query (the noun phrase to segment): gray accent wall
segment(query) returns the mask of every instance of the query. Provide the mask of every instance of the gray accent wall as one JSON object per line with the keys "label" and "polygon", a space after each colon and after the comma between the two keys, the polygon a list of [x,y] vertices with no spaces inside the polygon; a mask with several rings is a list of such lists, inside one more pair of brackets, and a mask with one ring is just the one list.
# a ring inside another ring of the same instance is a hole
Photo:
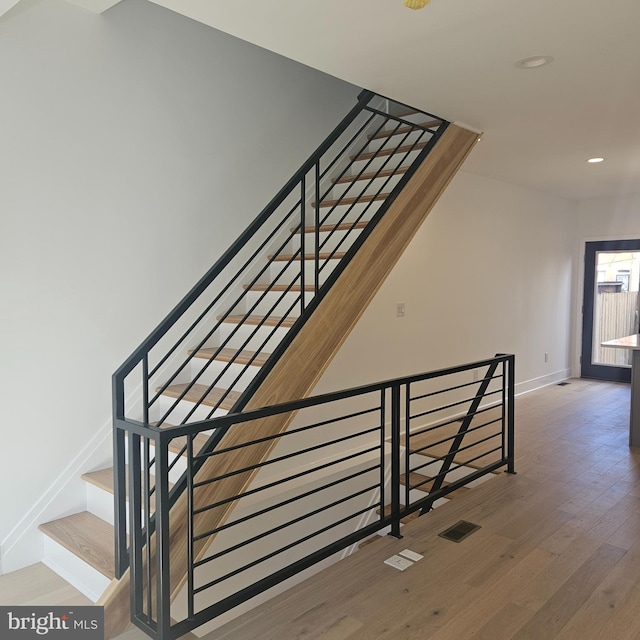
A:
{"label": "gray accent wall", "polygon": [[39,558],[18,551],[36,523],[84,508],[84,488],[79,480],[66,484],[67,478],[101,465],[110,452],[110,375],[232,242],[355,103],[358,88],[142,0],[125,0],[101,16],[60,0],[24,0],[0,20],[0,421],[3,442],[0,469],[0,537],[4,572]]}

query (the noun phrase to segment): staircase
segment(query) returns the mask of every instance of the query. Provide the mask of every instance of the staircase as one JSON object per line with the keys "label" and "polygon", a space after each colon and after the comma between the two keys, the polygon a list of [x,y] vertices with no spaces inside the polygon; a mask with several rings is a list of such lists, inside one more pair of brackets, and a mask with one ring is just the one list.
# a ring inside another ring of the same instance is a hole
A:
{"label": "staircase", "polygon": [[[186,458],[230,445],[238,448],[238,456],[210,457],[199,461],[198,473],[213,476],[228,468],[229,477],[202,490],[210,504],[249,488],[257,472],[234,471],[269,457],[274,445],[266,438],[285,431],[293,417],[272,416],[248,427],[239,436],[215,423],[221,416],[297,400],[308,395],[429,212],[478,139],[478,135],[365,90],[353,110],[285,186],[245,232],[114,375],[114,468],[83,475],[88,490],[88,510],[40,526],[45,538],[45,562],[54,568],[69,567],[62,573],[92,599],[104,605],[108,639],[123,632],[129,624],[130,579],[127,535],[133,531],[128,521],[125,486],[147,488],[149,502],[132,506],[138,536],[154,530],[155,498],[171,504],[171,523],[165,531],[171,536],[187,525]],[[167,553],[172,573],[166,589],[174,598],[185,583],[185,549],[172,547]],[[231,503],[202,514],[201,525],[209,531],[223,525],[235,506]],[[196,424],[210,426],[194,438],[167,436],[169,455],[152,448],[176,428]],[[197,542],[195,555],[200,558],[214,536]],[[168,613],[165,621],[146,630],[152,635],[168,628]],[[126,462],[143,471],[127,479]],[[246,443],[257,439],[265,442],[247,454]],[[149,595],[146,616],[156,608]],[[141,564],[156,562],[152,551]]]}

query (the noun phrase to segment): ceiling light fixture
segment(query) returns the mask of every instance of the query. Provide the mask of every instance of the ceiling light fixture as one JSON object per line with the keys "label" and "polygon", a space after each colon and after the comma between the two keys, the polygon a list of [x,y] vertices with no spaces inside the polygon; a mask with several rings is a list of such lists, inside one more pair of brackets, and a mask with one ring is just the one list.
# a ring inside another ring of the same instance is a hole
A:
{"label": "ceiling light fixture", "polygon": [[541,67],[550,64],[555,59],[551,56],[529,56],[531,57],[524,58],[516,62],[515,65],[516,67],[524,69],[532,69]]}
{"label": "ceiling light fixture", "polygon": [[594,158],[589,158],[587,161],[587,163],[594,164],[600,163],[604,161],[605,159],[602,157],[592,157]]}
{"label": "ceiling light fixture", "polygon": [[411,9],[415,10],[424,8],[431,0],[404,0],[405,6]]}

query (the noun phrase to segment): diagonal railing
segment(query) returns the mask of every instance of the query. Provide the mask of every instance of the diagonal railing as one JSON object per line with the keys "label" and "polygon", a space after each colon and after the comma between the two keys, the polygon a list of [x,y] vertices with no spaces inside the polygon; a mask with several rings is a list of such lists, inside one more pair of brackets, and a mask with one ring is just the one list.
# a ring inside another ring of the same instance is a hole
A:
{"label": "diagonal railing", "polygon": [[[235,414],[243,409],[302,327],[448,126],[446,121],[364,90],[358,97],[358,103],[253,222],[113,376],[116,563],[117,578],[130,566],[126,530],[126,431],[142,426],[164,428],[207,422],[210,426],[202,453],[212,452],[226,431],[213,420],[231,409]],[[188,479],[183,473],[170,491],[170,505],[184,493]],[[148,472],[157,463],[154,451],[149,446],[141,452],[141,463]],[[177,474],[177,461],[187,448],[186,442],[166,471]],[[152,500],[139,506],[152,513]],[[149,533],[156,526],[152,518]]]}

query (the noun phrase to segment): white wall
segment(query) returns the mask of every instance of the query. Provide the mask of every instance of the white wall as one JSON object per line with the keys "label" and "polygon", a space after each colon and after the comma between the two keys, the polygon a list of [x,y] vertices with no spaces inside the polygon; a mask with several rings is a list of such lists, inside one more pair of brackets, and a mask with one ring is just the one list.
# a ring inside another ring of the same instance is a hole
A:
{"label": "white wall", "polygon": [[622,195],[618,197],[592,199],[580,202],[578,206],[578,234],[580,241],[619,239],[632,239],[640,237],[640,194],[634,195]]}
{"label": "white wall", "polygon": [[579,376],[582,328],[582,317],[579,311],[582,305],[584,282],[584,261],[585,243],[590,241],[628,239],[635,239],[640,238],[640,194],[624,194],[617,197],[600,198],[583,201],[578,204],[578,229],[576,234],[575,311],[573,319],[574,339],[572,358],[572,372]]}
{"label": "white wall", "polygon": [[[499,352],[515,354],[518,391],[523,391],[566,378],[570,367],[572,284],[577,207],[574,203],[462,171],[454,179],[322,378],[316,391],[325,391],[454,365],[490,357]],[[397,302],[406,303],[406,317],[396,318]]]}
{"label": "white wall", "polygon": [[[6,570],[28,560],[12,556],[28,522],[62,514],[38,511],[65,480],[65,467],[92,467],[99,459],[82,460],[95,437],[107,435],[110,418],[110,375],[219,256],[354,104],[357,88],[140,0],[127,0],[100,16],[60,0],[25,0],[0,20],[0,54],[2,149],[0,156],[0,420],[4,449],[0,469],[0,538]],[[80,481],[65,490],[69,512],[83,505]],[[108,437],[99,456],[109,454]]]}

